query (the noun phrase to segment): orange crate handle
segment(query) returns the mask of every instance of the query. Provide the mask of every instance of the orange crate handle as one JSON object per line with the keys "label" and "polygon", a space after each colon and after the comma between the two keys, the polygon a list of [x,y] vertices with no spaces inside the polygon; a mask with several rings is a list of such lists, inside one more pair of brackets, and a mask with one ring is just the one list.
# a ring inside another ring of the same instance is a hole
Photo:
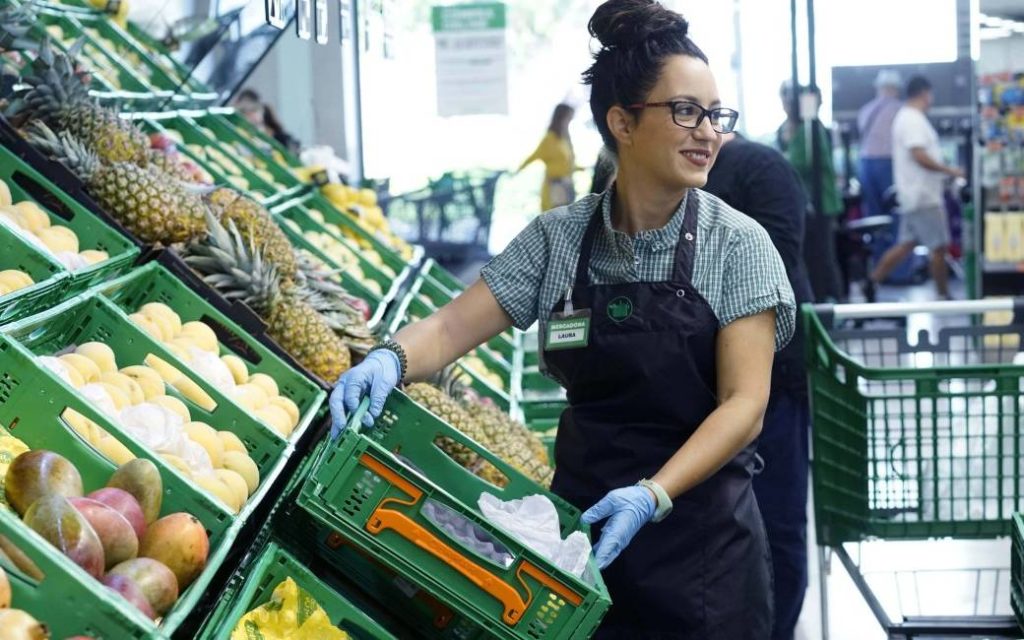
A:
{"label": "orange crate handle", "polygon": [[516,589],[483,567],[474,562],[404,514],[384,506],[390,502],[408,505],[417,503],[423,494],[420,490],[365,453],[359,461],[398,487],[411,496],[411,503],[393,499],[382,501],[366,524],[366,530],[375,535],[390,529],[447,564],[500,602],[504,608],[503,621],[510,626],[516,626],[532,602],[534,596],[522,579],[523,572],[537,580],[575,606],[582,604],[582,598],[528,562],[523,562],[516,575],[527,589],[528,597],[524,600]]}

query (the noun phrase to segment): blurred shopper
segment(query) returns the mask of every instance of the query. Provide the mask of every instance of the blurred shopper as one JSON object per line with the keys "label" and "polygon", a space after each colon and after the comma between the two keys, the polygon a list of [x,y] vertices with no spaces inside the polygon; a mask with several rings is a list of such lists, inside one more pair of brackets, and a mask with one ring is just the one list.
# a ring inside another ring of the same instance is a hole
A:
{"label": "blurred shopper", "polygon": [[923,76],[915,76],[908,83],[905,103],[894,119],[892,128],[894,177],[901,216],[897,244],[883,255],[871,276],[873,286],[883,281],[920,244],[930,249],[930,271],[940,298],[949,299],[948,268],[945,261],[950,241],[950,231],[944,199],[944,181],[947,177],[961,178],[965,175],[961,169],[943,164],[938,134],[926,116],[933,100],[931,83]]}
{"label": "blurred shopper", "polygon": [[569,204],[575,200],[576,196],[573,181],[573,174],[575,170],[575,156],[569,132],[569,126],[575,114],[573,107],[563,103],[556,106],[548,129],[540,144],[530,157],[525,160],[517,171],[521,171],[538,159],[545,164],[545,175],[541,195],[541,212]]}
{"label": "blurred shopper", "polygon": [[857,122],[860,142],[859,153],[859,178],[861,185],[861,206],[864,217],[887,213],[884,203],[885,194],[893,185],[892,148],[892,126],[894,118],[902,106],[900,98],[901,82],[899,73],[892,70],[881,70],[875,80],[877,96],[859,110]]}
{"label": "blurred shopper", "polygon": [[290,150],[298,152],[300,148],[299,142],[287,132],[271,106],[263,102],[257,92],[252,89],[248,88],[241,91],[236,98],[235,105],[241,115],[252,124],[272,137],[278,142]]}
{"label": "blurred shopper", "polygon": [[[796,170],[804,186],[808,201],[808,212],[805,225],[804,256],[816,302],[836,302],[846,298],[837,255],[837,219],[843,211],[843,202],[839,192],[833,160],[831,133],[819,119],[817,114],[821,102],[819,89],[800,88],[799,102],[814,100],[814,113],[812,117],[802,120],[799,113],[793,111],[794,104],[792,83],[783,83],[780,94],[787,118],[776,134],[778,147]],[[816,177],[811,151],[815,128],[817,132],[819,164]],[[820,211],[813,200],[815,178],[820,182],[821,196]]]}
{"label": "blurred shopper", "polygon": [[[771,392],[758,445],[758,454],[764,459],[764,470],[753,478],[753,487],[765,524],[773,561],[775,617],[772,640],[793,640],[808,583],[807,536],[807,516],[810,418],[806,382],[803,329],[798,315],[795,333],[790,343],[775,356],[772,372]],[[798,306],[813,299],[802,252],[807,201],[799,177],[783,156],[770,147],[749,141],[736,134],[723,136],[723,145],[704,189],[755,220],[766,229],[783,262]]]}

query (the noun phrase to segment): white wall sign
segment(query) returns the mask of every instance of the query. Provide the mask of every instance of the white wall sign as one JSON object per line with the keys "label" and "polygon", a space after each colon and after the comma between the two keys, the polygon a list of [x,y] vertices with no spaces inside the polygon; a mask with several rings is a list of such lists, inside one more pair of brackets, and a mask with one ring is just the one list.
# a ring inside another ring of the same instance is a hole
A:
{"label": "white wall sign", "polygon": [[314,0],[315,31],[315,38],[317,43],[322,45],[327,43],[329,38],[328,17],[328,0]]}
{"label": "white wall sign", "polygon": [[265,14],[267,24],[279,29],[283,29],[285,26],[285,22],[283,18],[283,11],[282,0],[265,0]]}
{"label": "white wall sign", "polygon": [[435,38],[438,114],[443,117],[463,115],[508,114],[508,74],[506,36],[506,5],[501,2],[476,3],[433,7],[432,19]]}

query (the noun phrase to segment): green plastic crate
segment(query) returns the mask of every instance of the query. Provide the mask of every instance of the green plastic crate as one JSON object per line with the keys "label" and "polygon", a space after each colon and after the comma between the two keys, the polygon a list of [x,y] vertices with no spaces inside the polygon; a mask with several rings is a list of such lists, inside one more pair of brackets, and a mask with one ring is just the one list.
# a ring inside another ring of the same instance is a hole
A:
{"label": "green plastic crate", "polygon": [[342,285],[351,293],[367,301],[371,308],[371,317],[368,323],[371,327],[378,327],[383,321],[389,304],[397,297],[398,293],[411,274],[412,267],[402,262],[393,276],[368,260],[363,250],[357,249],[352,250],[364,277],[376,283],[382,293],[369,289],[363,280],[352,276],[349,267],[317,246],[303,234],[309,232],[324,233],[339,241],[343,240],[342,235],[329,225],[322,224],[312,217],[308,209],[296,200],[283,206],[274,209],[274,214],[285,233],[297,248],[308,252],[327,265],[330,269],[339,270]]}
{"label": "green plastic crate", "polygon": [[267,348],[240,327],[230,318],[189,288],[164,267],[154,261],[118,279],[98,286],[95,290],[113,302],[127,314],[133,313],[148,302],[163,302],[179,314],[183,322],[203,320],[218,333],[222,355],[229,354],[237,355],[245,362],[251,374],[260,373],[267,374],[277,382],[281,395],[295,402],[300,412],[300,420],[288,439],[294,444],[314,421],[324,404],[326,393],[304,375],[291,368]]}
{"label": "green plastic crate", "polygon": [[30,559],[45,576],[38,581],[0,559],[0,565],[6,573],[11,587],[13,608],[25,611],[47,626],[55,639],[83,635],[99,639],[156,638],[164,637],[150,620],[118,595],[106,589],[83,570],[58,552],[44,539],[19,521],[13,512],[0,508],[0,536],[4,536]]}
{"label": "green plastic crate", "polygon": [[164,45],[155,39],[135,23],[128,21],[127,32],[148,55],[150,59],[175,81],[179,84],[187,78],[187,83],[185,87],[191,94],[195,94],[199,102],[208,102],[208,96],[214,96],[213,101],[219,101],[218,95],[192,75],[191,71],[168,52]]}
{"label": "green plastic crate", "polygon": [[323,608],[331,622],[356,640],[393,640],[394,636],[369,617],[329,585],[316,576],[287,551],[276,543],[270,542],[261,552],[239,582],[233,586],[234,590],[225,598],[199,637],[203,640],[227,640],[240,619],[248,612],[268,602],[275,588],[287,578],[291,578]]}
{"label": "green plastic crate", "polygon": [[[189,367],[133,323],[119,307],[98,293],[88,293],[69,301],[49,311],[6,326],[0,331],[15,343],[15,349],[28,359],[34,355],[49,355],[60,352],[69,346],[95,340],[106,343],[116,353],[118,368],[144,364],[147,354],[153,354],[187,374]],[[241,439],[260,473],[260,484],[236,517],[218,501],[218,505],[228,521],[245,522],[264,498],[292,452],[286,440],[269,427],[257,421],[244,409],[200,378],[189,376],[217,404],[212,411],[205,410],[169,386],[167,392],[185,403],[193,420],[205,422],[218,430],[232,431]],[[120,431],[107,429],[126,445],[129,438]]]}
{"label": "green plastic crate", "polygon": [[281,198],[289,198],[307,189],[309,185],[300,180],[290,167],[282,164],[264,147],[240,131],[224,114],[224,110],[211,110],[207,111],[193,112],[183,112],[196,126],[208,129],[218,141],[234,150],[237,157],[247,159],[249,164],[255,168],[257,161],[263,164],[265,170],[271,174],[277,184]]}
{"label": "green plastic crate", "polygon": [[[590,637],[611,603],[593,560],[587,570],[593,586],[560,570],[487,521],[474,508],[482,491],[507,500],[538,494],[548,495],[558,510],[564,536],[580,528],[580,512],[559,497],[539,487],[479,445],[435,417],[400,392],[393,392],[375,428],[364,434],[357,428],[367,405],[366,401],[351,418],[348,431],[339,442],[326,441],[319,446],[311,476],[303,486],[297,503],[315,519],[334,530],[406,580],[433,595],[495,638],[543,640]],[[431,500],[465,517],[510,551],[514,562],[507,568],[476,554],[435,527],[421,510]],[[473,450],[508,478],[507,487],[498,488],[468,472],[434,444],[437,437],[446,437]]]}
{"label": "green plastic crate", "polygon": [[[496,358],[491,350],[481,346],[470,353],[483,361],[488,370],[501,377],[501,386],[481,374],[478,368],[466,365],[463,358],[454,363],[469,379],[470,387],[482,396],[492,399],[503,411],[508,411],[512,404],[512,371],[504,361]],[[393,335],[406,325],[417,319],[422,319],[436,311],[416,296],[414,288],[401,302],[389,326],[389,332]]]}
{"label": "green plastic crate", "polygon": [[48,308],[59,302],[67,285],[68,273],[62,266],[10,229],[0,223],[0,270],[17,269],[29,275],[35,284],[0,296],[0,325]]}
{"label": "green plastic crate", "polygon": [[[148,131],[165,133],[169,130],[173,130],[180,134],[185,144],[178,147],[180,153],[209,173],[214,179],[217,185],[230,187],[243,191],[250,197],[259,202],[266,204],[277,200],[279,195],[275,186],[254,173],[246,163],[238,160],[232,150],[209,136],[193,123],[175,112],[167,112],[162,114],[137,114],[141,126]],[[237,174],[207,155],[202,156],[188,145],[197,145],[206,149],[214,148],[221,152],[234,162],[238,170]],[[232,181],[233,176],[242,177],[248,184],[248,189],[239,189]]]}
{"label": "green plastic crate", "polygon": [[268,135],[254,126],[236,111],[232,109],[226,111],[223,115],[224,119],[257,146],[270,150],[270,155],[281,164],[296,169],[304,166],[298,157],[273,137]]}
{"label": "green plastic crate", "polygon": [[92,249],[105,251],[110,255],[107,260],[69,274],[63,295],[71,295],[83,291],[96,283],[114,277],[130,269],[139,256],[139,249],[128,239],[112,228],[45,177],[6,148],[0,146],[0,179],[4,180],[10,189],[14,202],[33,200],[49,214],[52,224],[66,226],[75,232],[79,239],[81,250]]}
{"label": "green plastic crate", "polygon": [[[31,449],[46,449],[62,455],[75,465],[82,477],[86,493],[103,487],[117,467],[76,434],[60,417],[66,408],[72,409],[98,424],[122,442],[135,456],[151,460],[160,470],[164,487],[161,515],[186,511],[202,522],[209,536],[211,552],[205,568],[196,581],[183,592],[175,605],[163,619],[159,628],[139,614],[126,602],[108,597],[101,585],[85,582],[92,579],[64,558],[54,549],[50,552],[53,582],[45,581],[38,587],[36,602],[52,605],[72,599],[85,598],[89,586],[93,588],[95,600],[76,608],[77,614],[61,611],[73,624],[75,615],[80,615],[104,632],[103,638],[145,638],[171,634],[190,613],[209,586],[237,537],[240,525],[222,506],[195,488],[192,483],[160,458],[125,435],[120,428],[51,372],[38,365],[34,358],[9,335],[0,336],[0,424]],[[116,610],[129,625],[123,631],[116,633],[105,625],[120,625],[121,621],[106,614]],[[22,536],[47,544],[26,526],[14,522]],[[41,332],[46,333],[48,328],[40,327]]]}
{"label": "green plastic crate", "polygon": [[1019,336],[1021,325],[986,327],[970,321],[961,326],[946,320],[938,341],[930,342],[925,331],[918,344],[907,344],[906,329],[870,326],[828,328],[809,305],[803,309],[807,337],[807,355],[813,423],[813,472],[818,544],[833,546],[870,537],[898,540],[938,537],[989,538],[1010,534],[1010,516],[1024,504],[1024,485],[1019,440],[1022,412],[1021,397],[1024,366],[1011,364],[1020,347],[998,348],[1004,336]]}
{"label": "green plastic crate", "polygon": [[538,366],[530,367],[523,367],[520,381],[522,396],[524,400],[548,401],[565,399],[565,391],[557,382],[543,374]]}

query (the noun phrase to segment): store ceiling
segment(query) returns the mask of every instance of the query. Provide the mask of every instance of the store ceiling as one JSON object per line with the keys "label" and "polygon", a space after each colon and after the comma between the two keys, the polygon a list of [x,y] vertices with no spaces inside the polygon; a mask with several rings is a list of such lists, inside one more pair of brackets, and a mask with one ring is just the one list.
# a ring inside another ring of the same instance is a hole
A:
{"label": "store ceiling", "polygon": [[992,16],[1008,18],[1024,18],[1024,0],[981,0],[980,5],[980,9],[981,13]]}

